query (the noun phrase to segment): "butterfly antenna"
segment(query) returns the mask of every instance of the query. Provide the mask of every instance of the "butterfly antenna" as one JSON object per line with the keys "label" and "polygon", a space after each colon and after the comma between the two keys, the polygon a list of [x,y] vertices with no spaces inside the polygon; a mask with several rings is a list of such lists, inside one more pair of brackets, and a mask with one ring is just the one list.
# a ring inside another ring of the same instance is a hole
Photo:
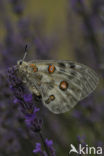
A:
{"label": "butterfly antenna", "polygon": [[26,44],[25,49],[25,53],[23,58],[22,61],[24,61],[27,55],[27,48],[28,46]]}

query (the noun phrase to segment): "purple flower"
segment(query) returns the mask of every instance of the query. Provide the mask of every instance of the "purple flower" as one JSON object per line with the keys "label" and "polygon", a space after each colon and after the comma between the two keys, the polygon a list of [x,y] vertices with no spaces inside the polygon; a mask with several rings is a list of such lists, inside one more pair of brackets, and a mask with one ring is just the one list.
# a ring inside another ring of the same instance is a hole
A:
{"label": "purple flower", "polygon": [[41,153],[42,152],[41,145],[40,143],[36,143],[36,146],[34,150],[33,149],[33,153],[38,154],[36,153]]}
{"label": "purple flower", "polygon": [[32,123],[35,118],[36,118],[36,114],[40,109],[36,107],[34,107],[34,112],[31,114],[27,114],[25,117],[25,121],[28,126],[31,126],[31,121]]}
{"label": "purple flower", "polygon": [[37,118],[35,118],[35,119],[31,121],[31,128],[33,132],[40,132],[42,128],[42,120]]}
{"label": "purple flower", "polygon": [[40,154],[42,156],[48,156],[46,152],[41,150],[43,149],[42,148],[40,143],[36,143],[35,149],[33,151],[34,154]]}
{"label": "purple flower", "polygon": [[22,82],[18,76],[18,71],[17,67],[12,67],[14,68],[10,68],[8,71],[8,75],[9,79],[10,87],[14,94],[17,99],[18,102],[21,106],[22,112],[25,114],[30,115],[28,114],[32,114],[34,113],[35,105],[33,103],[32,98],[32,94],[31,96],[29,92],[27,95],[28,90],[27,89]]}
{"label": "purple flower", "polygon": [[71,0],[71,5],[75,12],[77,13],[81,13],[83,8],[80,6],[80,3],[82,3],[86,0]]}
{"label": "purple flower", "polygon": [[[55,151],[53,147],[53,141],[51,140],[46,139],[45,141],[47,148],[47,149],[50,153],[49,156],[56,156]],[[42,147],[40,143],[36,143],[35,149],[33,151],[34,154],[40,154],[44,156],[48,156],[46,151],[42,150]]]}
{"label": "purple flower", "polygon": [[16,13],[18,15],[22,15],[23,13],[24,8],[23,5],[20,0],[10,0],[11,2],[12,8],[15,14]]}
{"label": "purple flower", "polygon": [[32,94],[25,94],[24,97],[24,101],[28,102],[32,101]]}
{"label": "purple flower", "polygon": [[55,153],[55,149],[53,147],[53,141],[52,140],[48,140],[46,137],[45,142],[50,151],[51,155],[51,156],[55,156],[56,154]]}
{"label": "purple flower", "polygon": [[39,121],[36,117],[36,114],[40,109],[36,107],[35,106],[33,103],[32,95],[29,93],[27,95],[27,93],[24,86],[22,82],[17,76],[16,73],[17,75],[16,71],[17,72],[14,68],[10,69],[9,70],[9,79],[11,88],[13,92],[17,99],[16,102],[19,103],[22,109],[22,111],[25,115],[25,121],[29,128],[30,126],[31,128],[34,132],[37,132],[41,130],[42,124],[42,122],[39,118]]}

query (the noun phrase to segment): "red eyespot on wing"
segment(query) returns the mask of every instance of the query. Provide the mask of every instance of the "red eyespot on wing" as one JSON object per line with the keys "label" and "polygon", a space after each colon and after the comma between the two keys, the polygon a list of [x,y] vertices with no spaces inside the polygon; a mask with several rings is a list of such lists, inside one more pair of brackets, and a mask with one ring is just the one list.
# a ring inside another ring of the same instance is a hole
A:
{"label": "red eyespot on wing", "polygon": [[60,89],[62,90],[66,90],[68,87],[68,83],[66,81],[62,81],[60,84]]}
{"label": "red eyespot on wing", "polygon": [[30,67],[34,68],[35,64],[30,64]]}
{"label": "red eyespot on wing", "polygon": [[32,71],[37,72],[38,70],[38,69],[35,64],[30,64],[30,67],[34,70]]}
{"label": "red eyespot on wing", "polygon": [[39,71],[38,70],[38,68],[36,67],[32,70],[35,72]]}
{"label": "red eyespot on wing", "polygon": [[50,64],[48,68],[49,73],[53,73],[55,70],[55,66],[51,64]]}

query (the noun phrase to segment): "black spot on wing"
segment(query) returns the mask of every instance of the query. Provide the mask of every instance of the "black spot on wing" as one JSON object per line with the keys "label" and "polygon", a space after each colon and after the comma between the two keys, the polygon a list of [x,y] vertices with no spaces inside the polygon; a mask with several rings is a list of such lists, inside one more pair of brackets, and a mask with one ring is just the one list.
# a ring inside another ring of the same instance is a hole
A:
{"label": "black spot on wing", "polygon": [[59,67],[64,68],[67,66],[63,63],[61,62],[58,63]]}
{"label": "black spot on wing", "polygon": [[71,62],[69,64],[70,68],[75,68],[75,64]]}

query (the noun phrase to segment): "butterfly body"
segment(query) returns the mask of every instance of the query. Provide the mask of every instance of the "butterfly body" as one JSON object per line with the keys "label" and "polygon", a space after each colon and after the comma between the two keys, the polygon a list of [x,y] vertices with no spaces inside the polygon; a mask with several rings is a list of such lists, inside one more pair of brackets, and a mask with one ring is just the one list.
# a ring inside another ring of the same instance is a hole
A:
{"label": "butterfly body", "polygon": [[18,63],[19,75],[20,75],[23,81],[28,87],[31,92],[38,96],[42,96],[42,100],[44,105],[52,112],[57,114],[66,112],[70,110],[81,100],[86,97],[95,89],[99,79],[97,75],[93,70],[86,66],[78,63],[74,63],[71,61],[67,61],[47,60],[35,60],[27,62],[23,61],[21,65],[19,61]]}

